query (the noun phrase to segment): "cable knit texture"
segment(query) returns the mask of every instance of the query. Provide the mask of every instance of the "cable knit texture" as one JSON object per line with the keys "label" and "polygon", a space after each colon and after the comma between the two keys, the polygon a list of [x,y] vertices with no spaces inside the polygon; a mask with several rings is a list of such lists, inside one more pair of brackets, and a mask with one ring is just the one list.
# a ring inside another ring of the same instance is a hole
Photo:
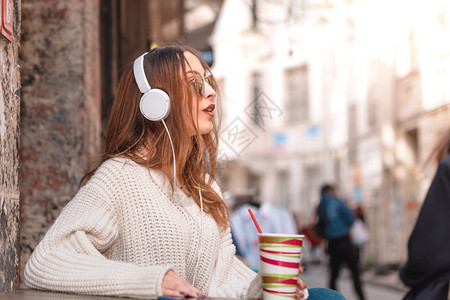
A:
{"label": "cable knit texture", "polygon": [[[201,227],[201,214],[199,206],[190,198],[177,188],[173,194],[170,185],[160,171],[147,169],[126,158],[114,158],[103,163],[92,177],[68,204],[33,253],[25,268],[25,282],[30,288],[96,295],[109,295],[139,298],[156,298],[161,295],[161,285],[163,277],[170,268],[190,283],[192,281],[199,250],[201,252],[196,279],[193,285],[211,297],[235,297],[262,298],[261,278],[235,257],[235,248],[231,240],[230,229],[222,230],[210,215],[203,213],[203,231]],[[219,187],[214,182],[214,189],[220,194]]]}

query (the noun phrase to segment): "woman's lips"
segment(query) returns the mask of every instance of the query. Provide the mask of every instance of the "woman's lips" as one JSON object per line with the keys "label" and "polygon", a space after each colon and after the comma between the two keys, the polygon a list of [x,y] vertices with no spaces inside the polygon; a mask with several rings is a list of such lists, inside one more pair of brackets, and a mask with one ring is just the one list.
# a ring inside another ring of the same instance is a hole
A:
{"label": "woman's lips", "polygon": [[215,104],[212,104],[208,105],[204,110],[203,108],[203,112],[212,117],[214,117],[214,114]]}

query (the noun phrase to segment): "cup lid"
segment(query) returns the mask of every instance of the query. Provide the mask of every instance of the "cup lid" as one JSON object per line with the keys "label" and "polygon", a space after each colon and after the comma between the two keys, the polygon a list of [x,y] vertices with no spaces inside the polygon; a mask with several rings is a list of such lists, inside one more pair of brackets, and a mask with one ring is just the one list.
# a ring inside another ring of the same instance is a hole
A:
{"label": "cup lid", "polygon": [[263,236],[280,237],[287,237],[300,238],[304,238],[305,236],[301,234],[292,234],[274,233],[258,233],[257,232],[258,236]]}

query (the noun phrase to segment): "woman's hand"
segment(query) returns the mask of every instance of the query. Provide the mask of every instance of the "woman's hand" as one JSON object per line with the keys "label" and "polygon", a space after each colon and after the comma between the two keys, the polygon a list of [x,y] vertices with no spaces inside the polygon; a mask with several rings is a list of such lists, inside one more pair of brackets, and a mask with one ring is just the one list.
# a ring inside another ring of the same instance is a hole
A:
{"label": "woman's hand", "polygon": [[[309,295],[305,285],[303,281],[299,278],[297,281],[297,285],[296,300],[307,299],[308,299]],[[299,274],[302,274],[304,271],[303,267],[299,267]]]}
{"label": "woman's hand", "polygon": [[203,297],[207,296],[199,290],[194,287],[174,272],[175,271],[170,270],[165,274],[162,283],[162,295],[165,296],[177,298],[193,297],[194,298]]}

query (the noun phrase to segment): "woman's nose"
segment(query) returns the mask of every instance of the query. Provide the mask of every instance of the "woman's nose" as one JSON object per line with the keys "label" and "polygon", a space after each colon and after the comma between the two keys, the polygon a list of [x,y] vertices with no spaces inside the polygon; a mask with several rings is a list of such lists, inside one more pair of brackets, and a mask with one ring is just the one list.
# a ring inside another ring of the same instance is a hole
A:
{"label": "woman's nose", "polygon": [[205,80],[204,83],[204,97],[208,98],[212,98],[216,97],[217,93],[216,92],[209,83]]}

